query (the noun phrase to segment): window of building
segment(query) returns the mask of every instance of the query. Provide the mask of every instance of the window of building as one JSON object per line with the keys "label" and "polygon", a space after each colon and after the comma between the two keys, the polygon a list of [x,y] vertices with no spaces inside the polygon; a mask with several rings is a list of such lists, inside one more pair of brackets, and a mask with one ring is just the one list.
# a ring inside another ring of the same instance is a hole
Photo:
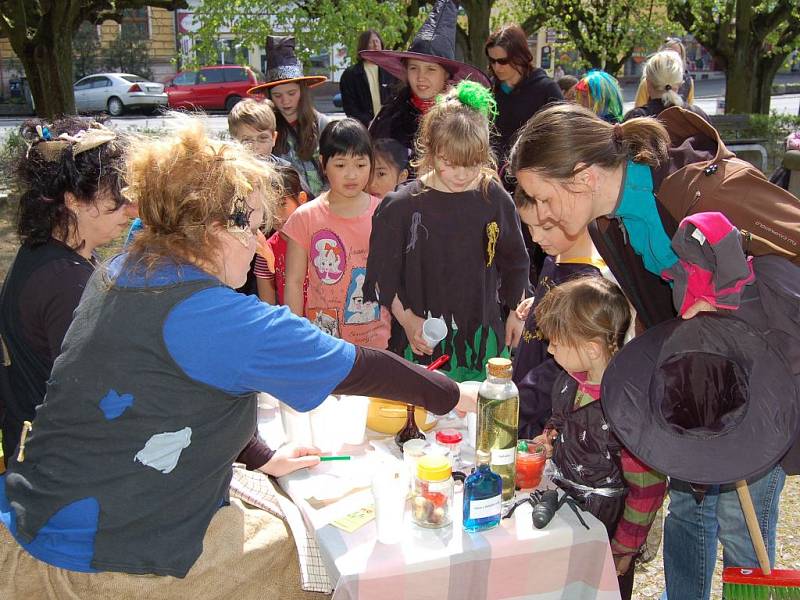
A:
{"label": "window of building", "polygon": [[150,35],[149,13],[147,7],[143,8],[131,9],[124,9],[122,12],[121,34],[127,34],[140,39],[149,39]]}

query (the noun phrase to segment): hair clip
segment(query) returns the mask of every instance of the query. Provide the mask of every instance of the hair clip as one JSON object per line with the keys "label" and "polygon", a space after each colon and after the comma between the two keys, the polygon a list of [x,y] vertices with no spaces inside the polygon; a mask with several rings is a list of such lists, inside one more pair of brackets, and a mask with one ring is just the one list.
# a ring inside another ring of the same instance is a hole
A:
{"label": "hair clip", "polygon": [[228,231],[239,231],[248,230],[250,227],[250,217],[254,210],[246,201],[244,198],[238,197],[234,199],[231,212],[228,218]]}
{"label": "hair clip", "polygon": [[496,101],[491,91],[479,83],[468,80],[462,80],[456,87],[456,96],[459,102],[466,106],[475,110],[487,118],[495,118],[498,113]]}

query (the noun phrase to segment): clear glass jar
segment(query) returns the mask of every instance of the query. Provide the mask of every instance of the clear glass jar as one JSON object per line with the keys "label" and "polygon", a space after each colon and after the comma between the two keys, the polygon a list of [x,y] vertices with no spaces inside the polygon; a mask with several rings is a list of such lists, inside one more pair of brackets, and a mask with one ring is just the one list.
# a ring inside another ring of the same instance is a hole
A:
{"label": "clear glass jar", "polygon": [[436,432],[435,439],[437,444],[448,452],[451,462],[451,466],[456,470],[460,465],[461,442],[463,438],[462,434],[456,429],[444,429]]}
{"label": "clear glass jar", "polygon": [[446,456],[438,455],[426,455],[417,461],[417,473],[414,481],[412,493],[412,519],[415,524],[427,528],[441,528],[451,524],[454,492],[454,483],[450,461]]}

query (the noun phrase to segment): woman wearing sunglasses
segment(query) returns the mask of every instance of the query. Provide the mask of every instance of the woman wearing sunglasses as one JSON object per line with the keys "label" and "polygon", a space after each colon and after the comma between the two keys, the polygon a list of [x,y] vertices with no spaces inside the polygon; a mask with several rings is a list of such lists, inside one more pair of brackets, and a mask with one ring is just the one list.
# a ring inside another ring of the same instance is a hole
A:
{"label": "woman wearing sunglasses", "polygon": [[498,134],[493,147],[499,164],[504,166],[514,133],[523,125],[539,110],[549,103],[563,100],[562,92],[554,80],[548,76],[545,70],[534,66],[533,57],[529,49],[525,32],[517,25],[506,25],[493,32],[489,37],[485,45],[485,51],[493,81],[493,87],[499,114],[495,122]]}

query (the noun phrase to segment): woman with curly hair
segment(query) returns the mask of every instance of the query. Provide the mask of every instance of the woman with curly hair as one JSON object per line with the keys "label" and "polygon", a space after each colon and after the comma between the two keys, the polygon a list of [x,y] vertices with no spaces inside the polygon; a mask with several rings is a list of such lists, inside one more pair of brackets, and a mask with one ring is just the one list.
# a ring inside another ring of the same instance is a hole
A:
{"label": "woman with curly hair", "polygon": [[263,510],[257,514],[229,498],[232,464],[247,446],[262,457],[252,465],[275,477],[319,463],[319,449],[288,444],[272,450],[252,436],[256,429],[257,391],[267,391],[298,411],[310,411],[332,393],[372,395],[419,404],[441,415],[458,406],[474,409],[474,401],[443,375],[408,365],[388,352],[363,348],[327,335],[290,311],[235,292],[245,279],[258,242],[264,243],[259,227],[272,221],[279,195],[273,170],[240,145],[209,139],[198,119],[189,118],[172,136],[132,144],[125,177],[144,224],[127,252],[113,258],[88,282],[25,446],[11,457],[6,475],[0,477],[0,568],[20,575],[0,580],[0,598],[79,597],[83,599],[173,598],[304,599],[320,597],[301,590],[297,551],[285,522]]}
{"label": "woman with curly hair", "polygon": [[24,421],[31,421],[45,394],[45,385],[87,281],[96,267],[95,249],[117,237],[129,223],[129,204],[121,192],[122,180],[123,146],[116,133],[92,120],[70,117],[49,125],[42,121],[29,121],[22,126],[21,134],[26,144],[16,162],[14,187],[19,190],[17,229],[21,245],[0,294],[0,335],[2,339],[3,366],[0,370],[0,407],[5,409],[2,419],[3,453],[7,461],[17,445]]}

